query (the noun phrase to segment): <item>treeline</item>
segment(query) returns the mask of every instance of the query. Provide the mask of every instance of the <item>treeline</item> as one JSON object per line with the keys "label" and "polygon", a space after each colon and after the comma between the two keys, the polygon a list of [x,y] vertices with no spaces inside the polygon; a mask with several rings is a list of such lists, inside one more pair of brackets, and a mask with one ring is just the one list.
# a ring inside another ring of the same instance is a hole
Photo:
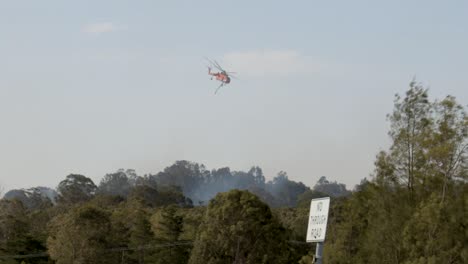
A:
{"label": "treeline", "polygon": [[201,164],[185,161],[178,161],[156,174],[139,176],[132,170],[121,170],[106,175],[98,185],[83,175],[68,175],[55,190],[42,187],[7,192],[0,202],[0,263],[256,263],[311,263],[315,247],[305,242],[310,199],[324,196],[332,196],[331,207],[324,253],[324,263],[468,263],[468,217],[467,213],[468,205],[468,119],[464,108],[451,95],[442,100],[430,101],[428,91],[413,81],[403,97],[396,95],[394,111],[389,115],[391,147],[376,156],[375,169],[370,179],[364,179],[351,193],[345,186],[322,177],[312,189],[299,182],[291,181],[283,171],[267,182],[260,167],[253,167],[248,171],[232,171],[228,168],[208,170]]}
{"label": "treeline", "polygon": [[58,184],[56,189],[45,187],[35,187],[27,189],[16,189],[8,191],[5,195],[5,199],[18,199],[29,209],[37,209],[43,206],[58,204],[69,205],[87,201],[98,195],[105,195],[116,196],[126,199],[136,197],[143,199],[148,206],[157,207],[173,203],[185,207],[204,205],[218,193],[235,189],[248,190],[256,195],[271,207],[294,207],[305,199],[314,196],[322,196],[327,194],[334,197],[345,196],[350,193],[343,184],[328,181],[325,176],[320,177],[316,185],[312,189],[302,183],[290,180],[286,172],[281,171],[271,180],[267,182],[261,168],[256,165],[247,171],[232,171],[227,167],[208,171],[204,165],[183,160],[176,162],[159,173],[140,176],[136,174],[135,170],[127,169],[121,169],[113,173],[106,174],[97,186],[90,178],[83,175],[71,174]]}
{"label": "treeline", "polygon": [[[187,161],[178,161],[157,174],[140,176],[133,170],[119,170],[105,175],[97,186],[89,177],[72,173],[59,183],[56,189],[44,187],[10,190],[0,202],[0,263],[104,263],[187,263],[193,255],[192,263],[198,263],[206,252],[199,252],[197,238],[203,230],[212,228],[212,216],[207,216],[217,210],[216,200],[222,200],[221,207],[230,206],[230,213],[222,212],[223,217],[216,226],[226,229],[226,233],[216,233],[221,240],[234,235],[238,239],[225,245],[223,261],[232,258],[244,263],[251,258],[250,263],[257,263],[264,258],[270,261],[278,256],[277,251],[285,255],[283,260],[297,262],[310,248],[304,243],[308,204],[311,198],[332,195],[349,195],[344,185],[321,178],[312,189],[299,182],[291,181],[285,172],[281,172],[270,181],[266,181],[261,168],[255,166],[247,171],[231,171],[228,167],[209,171],[202,165]],[[277,240],[287,246],[282,249],[265,247],[266,241],[259,241],[272,238],[266,235],[259,240],[254,231],[266,229],[270,221]],[[228,222],[237,225],[241,222],[245,225],[235,230],[223,225]],[[250,249],[257,248],[258,257],[249,256]],[[235,253],[227,249],[238,244],[238,248]],[[207,200],[212,200],[207,208]],[[296,206],[304,208],[297,211]]]}

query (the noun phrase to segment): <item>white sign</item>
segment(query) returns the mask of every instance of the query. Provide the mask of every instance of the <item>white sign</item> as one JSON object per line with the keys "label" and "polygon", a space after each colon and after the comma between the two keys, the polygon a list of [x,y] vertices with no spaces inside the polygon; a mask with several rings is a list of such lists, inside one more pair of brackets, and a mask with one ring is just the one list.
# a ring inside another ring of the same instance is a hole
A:
{"label": "white sign", "polygon": [[325,239],[330,201],[330,197],[325,197],[327,198],[323,198],[313,199],[311,202],[309,219],[308,224],[307,235],[306,242],[323,242]]}

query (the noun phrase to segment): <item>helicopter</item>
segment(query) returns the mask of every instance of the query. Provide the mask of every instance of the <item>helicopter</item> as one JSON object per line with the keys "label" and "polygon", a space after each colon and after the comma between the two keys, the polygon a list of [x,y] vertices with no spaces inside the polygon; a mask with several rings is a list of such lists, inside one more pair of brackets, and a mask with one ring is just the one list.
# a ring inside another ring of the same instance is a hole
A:
{"label": "helicopter", "polygon": [[[205,58],[209,63],[212,66],[207,66],[208,70],[208,74],[212,76],[211,79],[212,81],[213,77],[218,81],[222,82],[221,83],[215,91],[215,95],[217,93],[220,88],[230,83],[231,82],[231,78],[237,78],[233,75],[237,73],[233,72],[228,72],[222,68],[216,60],[211,60],[207,58]],[[212,68],[216,68],[220,72],[211,72]]]}

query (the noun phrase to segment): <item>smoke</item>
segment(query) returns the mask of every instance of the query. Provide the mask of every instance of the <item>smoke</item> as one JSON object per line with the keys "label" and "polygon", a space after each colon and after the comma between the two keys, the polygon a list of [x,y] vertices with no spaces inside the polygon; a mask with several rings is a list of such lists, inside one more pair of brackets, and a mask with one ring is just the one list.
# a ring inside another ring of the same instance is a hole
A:
{"label": "smoke", "polygon": [[[179,192],[191,200],[193,205],[205,205],[219,193],[229,191],[234,189],[247,190],[253,193],[266,203],[273,207],[293,207],[297,205],[299,196],[307,191],[313,191],[301,182],[296,182],[289,179],[286,172],[281,171],[270,181],[266,182],[264,172],[260,167],[256,166],[251,167],[248,171],[231,171],[230,167],[225,167],[209,170],[204,165],[184,160],[180,160],[169,166],[159,173],[142,176],[138,176],[134,170],[120,170],[114,173],[105,175],[99,186],[99,192],[117,195],[126,196],[137,186],[145,185],[155,190],[159,190],[160,193],[168,188],[173,191]],[[348,192],[343,185],[335,182],[331,183],[327,181],[316,183],[315,189],[319,190],[332,196],[339,196],[343,193]]]}
{"label": "smoke", "polygon": [[[92,198],[97,194],[119,196],[125,198],[132,196],[138,196],[154,206],[173,203],[183,206],[200,205],[205,205],[219,193],[229,191],[234,189],[247,190],[258,196],[263,201],[273,207],[295,207],[301,195],[312,190],[301,182],[296,182],[289,179],[286,172],[280,171],[272,180],[267,182],[262,169],[255,165],[247,171],[231,171],[230,167],[225,167],[209,170],[202,164],[181,160],[167,167],[162,172],[140,176],[133,170],[127,170],[121,169],[113,173],[105,174],[97,188],[90,178],[80,175],[82,181],[73,180],[75,175],[70,175],[58,185],[61,186],[74,185],[69,188],[75,189],[81,187],[93,187],[92,191],[86,190],[80,193],[88,193]],[[48,188],[38,187],[27,189],[8,191],[9,198],[19,198],[32,207],[37,207],[42,204],[44,199],[55,203],[57,192]],[[333,196],[341,196],[349,193],[344,184],[329,181],[323,176],[314,187],[314,191],[318,191]],[[0,195],[3,191],[0,185]],[[74,197],[78,200],[84,197]]]}
{"label": "smoke", "polygon": [[175,185],[180,186],[185,196],[189,197],[195,204],[205,205],[218,193],[235,189],[248,190],[273,207],[284,206],[295,206],[299,195],[310,189],[302,183],[289,180],[285,172],[281,172],[271,181],[266,182],[265,177],[261,168],[257,166],[253,166],[249,171],[231,171],[229,167],[223,167],[218,169],[208,170],[203,164],[199,164],[187,161],[177,161],[172,165],[165,168],[164,171],[152,176],[159,185]]}

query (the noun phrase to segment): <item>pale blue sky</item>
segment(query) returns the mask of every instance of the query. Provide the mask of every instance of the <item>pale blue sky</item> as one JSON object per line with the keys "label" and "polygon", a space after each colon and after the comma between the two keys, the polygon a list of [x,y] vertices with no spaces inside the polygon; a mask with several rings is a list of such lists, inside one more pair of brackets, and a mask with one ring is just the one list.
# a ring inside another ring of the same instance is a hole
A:
{"label": "pale blue sky", "polygon": [[[404,92],[413,76],[430,87],[432,99],[454,94],[464,106],[468,101],[468,1],[116,1],[31,1],[0,1],[0,157],[2,168],[0,183],[8,189],[42,185],[54,187],[69,173],[81,173],[98,182],[104,174],[122,168],[135,168],[139,174],[156,173],[176,160],[185,159],[206,164],[209,169],[227,166],[234,170],[246,170],[253,165],[262,166],[269,180],[280,170],[287,171],[291,179],[312,185],[323,175],[352,187],[372,172],[375,153],[388,147],[386,114],[392,110],[393,94]],[[207,77],[204,56],[216,59],[229,70],[238,72],[240,78],[214,96],[217,83]]]}

